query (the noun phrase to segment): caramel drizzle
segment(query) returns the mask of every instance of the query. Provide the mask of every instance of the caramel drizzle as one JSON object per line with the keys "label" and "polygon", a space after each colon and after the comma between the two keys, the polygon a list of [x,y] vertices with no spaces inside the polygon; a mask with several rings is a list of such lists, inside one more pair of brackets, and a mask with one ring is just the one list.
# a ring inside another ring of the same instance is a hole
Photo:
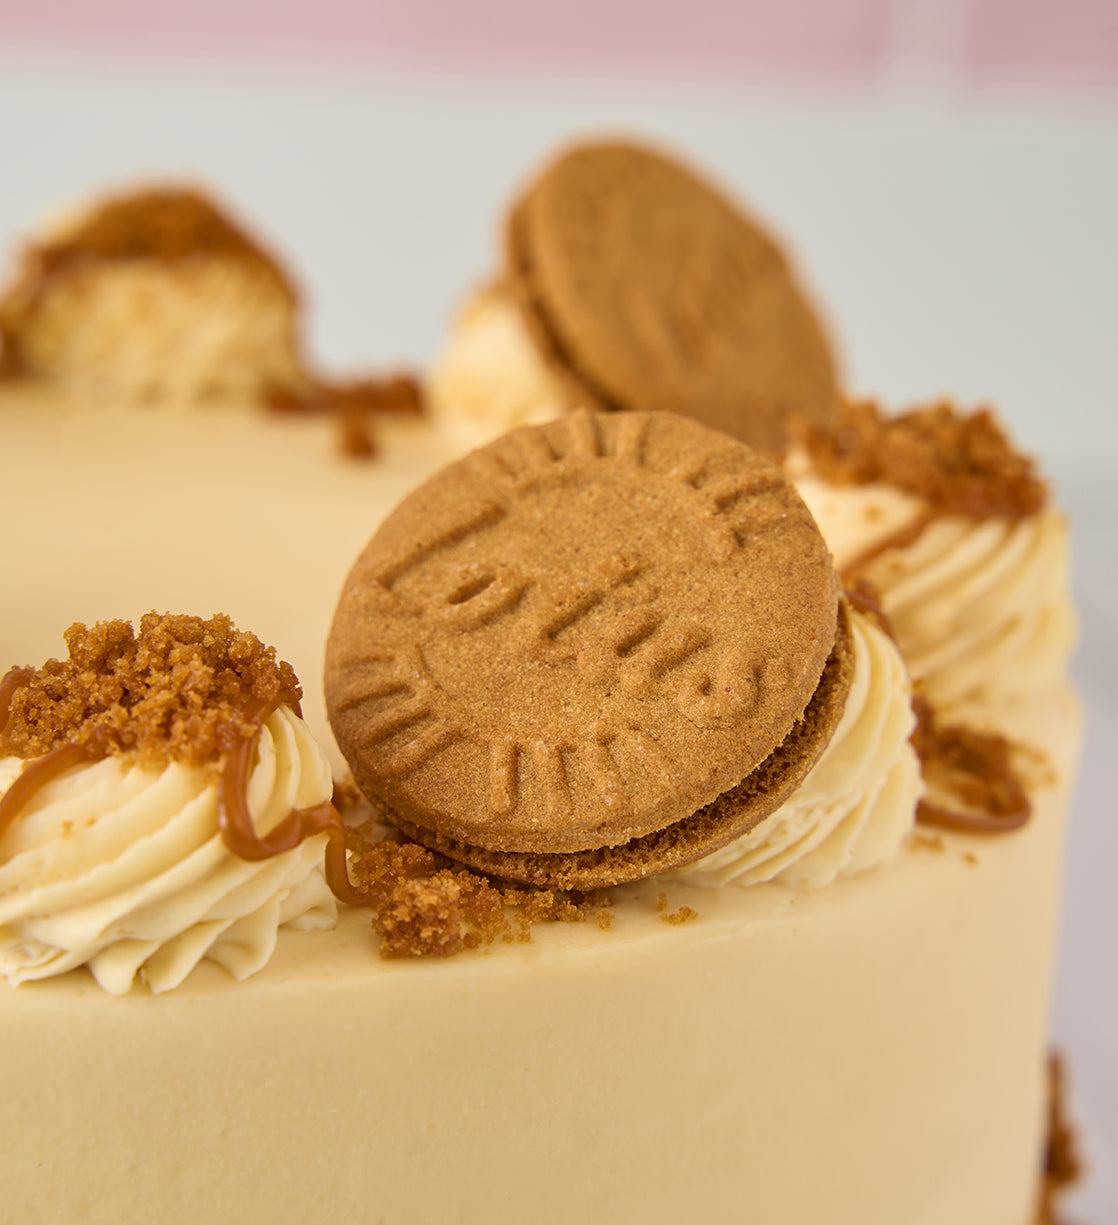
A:
{"label": "caramel drizzle", "polygon": [[981,732],[963,725],[939,726],[927,701],[918,697],[912,702],[918,723],[912,739],[927,779],[938,762],[978,794],[971,797],[984,811],[961,811],[921,799],[917,804],[916,819],[923,824],[968,833],[1002,833],[1017,830],[1027,823],[1033,811],[1027,791],[1009,759],[1009,746],[1003,737]]}
{"label": "caramel drizzle", "polygon": [[27,802],[34,793],[53,779],[72,767],[101,759],[108,755],[106,747],[94,741],[82,744],[68,743],[59,746],[24,766],[19,774],[0,799],[0,837],[13,821],[22,805]]}
{"label": "caramel drizzle", "polygon": [[985,813],[963,813],[936,806],[923,799],[918,802],[916,816],[917,821],[930,826],[964,832],[983,833],[995,833],[1010,832],[1025,826],[1031,815],[1031,803],[1022,792],[1021,806],[1005,814]]}
{"label": "caramel drizzle", "polygon": [[915,543],[929,526],[937,519],[945,517],[951,513],[948,509],[927,508],[912,523],[895,531],[861,553],[843,567],[841,577],[848,586],[853,584],[859,579],[861,571],[889,551],[906,548]]}
{"label": "caramel drizzle", "polygon": [[[22,807],[40,788],[72,767],[107,756],[108,750],[102,741],[91,740],[84,743],[69,742],[58,746],[35,760],[25,763],[16,778],[0,798],[0,837],[4,834]],[[0,680],[0,734],[6,728],[10,718],[12,701],[17,691],[30,683],[36,673],[30,668],[12,667]]]}
{"label": "caramel drizzle", "polygon": [[345,826],[339,813],[331,801],[306,809],[295,809],[268,834],[261,836],[256,833],[247,801],[247,789],[253,757],[263,724],[279,705],[278,701],[254,700],[245,710],[246,717],[256,724],[256,732],[227,755],[218,789],[218,825],[226,846],[238,858],[250,861],[263,860],[293,849],[305,839],[324,832],[328,837],[324,858],[324,872],[327,883],[336,896],[345,903],[356,906],[370,904],[371,896],[354,886],[347,875]]}
{"label": "caramel drizzle", "polygon": [[[262,861],[294,849],[305,839],[325,832],[328,836],[324,857],[324,876],[333,893],[342,901],[355,907],[372,903],[372,894],[355,887],[349,879],[346,858],[346,834],[344,822],[331,801],[308,808],[295,809],[264,837],[256,834],[247,800],[247,789],[254,755],[264,723],[281,704],[281,699],[252,699],[244,710],[245,719],[255,725],[255,732],[226,755],[217,791],[218,827],[229,853],[249,862]],[[110,747],[100,739],[82,743],[66,742],[25,765],[0,800],[0,837],[35,792],[70,768],[108,757]],[[31,669],[12,668],[0,681],[0,732],[7,724],[12,696],[34,676]]]}
{"label": "caramel drizzle", "polygon": [[274,387],[265,393],[265,404],[273,412],[287,414],[333,415],[341,426],[341,450],[346,456],[367,458],[376,455],[377,443],[372,431],[372,419],[379,415],[422,415],[424,410],[422,389],[418,380],[411,375],[404,374],[383,378],[360,379],[349,382],[328,382],[314,379],[304,388]]}
{"label": "caramel drizzle", "polygon": [[18,690],[30,683],[34,675],[34,669],[16,666],[9,669],[0,680],[0,735],[5,729],[10,717],[11,701]]}

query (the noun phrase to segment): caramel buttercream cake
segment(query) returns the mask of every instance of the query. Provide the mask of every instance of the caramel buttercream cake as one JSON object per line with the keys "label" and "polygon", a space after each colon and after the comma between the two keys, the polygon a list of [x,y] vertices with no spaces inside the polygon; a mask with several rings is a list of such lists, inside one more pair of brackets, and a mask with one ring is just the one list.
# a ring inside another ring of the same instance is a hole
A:
{"label": "caramel buttercream cake", "polygon": [[[346,460],[313,413],[166,415],[27,377],[0,385],[7,518],[0,620],[8,679],[4,694],[0,941],[45,968],[36,981],[0,984],[0,1068],[13,1104],[1,1160],[9,1219],[105,1222],[359,1219],[472,1223],[762,1220],[795,1225],[1025,1225],[1056,1220],[1049,1189],[1072,1171],[1062,1115],[1051,1115],[1046,1025],[1063,831],[1079,739],[1079,708],[1060,668],[1040,672],[965,733],[914,689],[885,597],[846,577],[780,464],[677,413],[578,412],[507,435],[465,460],[450,430],[414,418],[388,421],[371,462]],[[143,881],[183,873],[149,793],[181,776],[198,810],[176,856],[264,886],[149,895]],[[305,810],[331,810],[277,856],[254,860],[222,833],[221,791],[233,744],[255,840]],[[21,785],[53,752],[95,754]],[[144,615],[153,607],[228,613],[214,620]],[[840,411],[836,397],[820,415],[789,414],[825,430]],[[53,661],[59,629],[72,622],[68,659]],[[274,643],[295,673],[233,622]],[[182,926],[149,923],[162,905]],[[82,901],[60,908],[85,872]],[[774,416],[786,452],[795,431]],[[112,786],[138,788],[114,806]]]}

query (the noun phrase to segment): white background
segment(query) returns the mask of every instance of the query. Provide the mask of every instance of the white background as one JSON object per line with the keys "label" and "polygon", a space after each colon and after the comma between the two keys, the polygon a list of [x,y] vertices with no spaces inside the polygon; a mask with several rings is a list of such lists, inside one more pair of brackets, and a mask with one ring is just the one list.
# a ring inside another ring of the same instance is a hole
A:
{"label": "white background", "polygon": [[1075,523],[1076,588],[1084,633],[1076,667],[1090,718],[1086,757],[1069,846],[1065,912],[1053,1021],[1057,1044],[1070,1055],[1073,1099],[1093,1173],[1075,1202],[1077,1217],[1093,1225],[1118,1221],[1118,822],[1114,800],[1118,738],[1118,379],[1118,104],[982,96],[895,82],[870,92],[742,92],[690,82],[608,84],[602,79],[454,79],[352,67],[178,61],[140,70],[126,61],[0,51],[0,260],[6,265],[22,236],[48,212],[99,191],[155,176],[185,176],[207,184],[283,257],[307,290],[311,349],[332,370],[423,363],[434,354],[456,302],[493,265],[498,217],[513,188],[564,138],[607,131],[644,134],[678,149],[727,185],[788,240],[833,325],[851,389],[877,394],[894,407],[949,392],[965,404],[995,402],[1024,447],[1039,453]]}

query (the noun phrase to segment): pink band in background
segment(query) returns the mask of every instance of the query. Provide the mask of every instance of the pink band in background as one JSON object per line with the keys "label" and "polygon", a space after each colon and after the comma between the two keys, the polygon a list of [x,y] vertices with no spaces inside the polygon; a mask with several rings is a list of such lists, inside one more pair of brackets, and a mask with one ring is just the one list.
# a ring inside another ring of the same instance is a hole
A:
{"label": "pink band in background", "polygon": [[0,46],[17,41],[135,48],[139,54],[155,45],[161,49],[356,58],[460,70],[504,68],[534,71],[711,72],[723,78],[841,78],[870,81],[911,61],[963,80],[1020,80],[1032,83],[1118,85],[1118,0],[693,0],[666,5],[647,0],[320,0],[298,4],[267,0],[0,0]]}

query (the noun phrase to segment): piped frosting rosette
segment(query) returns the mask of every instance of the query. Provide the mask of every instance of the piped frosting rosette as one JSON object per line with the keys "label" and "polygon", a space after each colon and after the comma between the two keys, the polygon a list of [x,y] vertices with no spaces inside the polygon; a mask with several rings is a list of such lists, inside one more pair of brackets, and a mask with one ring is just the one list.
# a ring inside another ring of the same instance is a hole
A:
{"label": "piped frosting rosette", "polygon": [[792,796],[769,818],[728,845],[671,874],[677,881],[702,886],[732,885],[745,886],[774,881],[797,888],[815,888],[893,861],[912,831],[916,804],[923,791],[919,761],[909,741],[915,726],[908,673],[894,643],[864,614],[852,612],[850,620],[854,651],[854,675],[840,722],[822,756]]}
{"label": "piped frosting rosette", "polygon": [[864,579],[875,591],[921,693],[941,714],[980,721],[1016,696],[1042,691],[1062,676],[1077,633],[1070,597],[1067,524],[1027,459],[1014,452],[991,413],[962,414],[944,404],[887,419],[869,405],[850,405],[840,431],[811,450],[790,456],[787,466],[829,544],[840,572],[850,581]]}
{"label": "piped frosting rosette", "polygon": [[430,411],[441,427],[465,445],[482,445],[514,427],[545,422],[561,414],[572,398],[536,350],[510,291],[504,285],[496,284],[477,291],[463,306],[428,377],[426,389]]}
{"label": "piped frosting rosette", "polygon": [[[202,959],[217,963],[239,981],[261,969],[273,952],[280,926],[309,930],[333,927],[336,905],[322,873],[327,831],[299,837],[277,854],[269,846],[298,813],[330,813],[331,773],[327,760],[296,712],[297,694],[282,692],[261,706],[260,725],[239,726],[231,709],[222,725],[205,724],[205,704],[189,701],[201,669],[180,643],[163,652],[163,679],[173,678],[181,692],[142,692],[134,677],[125,681],[115,706],[90,696],[119,690],[120,659],[84,688],[90,670],[36,674],[38,704],[8,719],[8,746],[41,748],[43,710],[63,708],[78,693],[77,703],[100,707],[101,725],[83,742],[80,721],[67,739],[43,752],[8,753],[0,762],[0,972],[13,984],[54,976],[85,965],[106,992],[123,995],[138,978],[156,993],[178,986]],[[150,747],[103,750],[109,724],[127,739],[141,718],[165,728],[173,744],[155,761]],[[233,853],[226,825],[242,807],[251,823],[247,855]],[[218,761],[180,751],[196,730],[200,739],[228,746]],[[10,672],[5,705],[15,707],[22,677]],[[130,666],[147,651],[148,617]],[[182,617],[181,622],[230,629],[222,617],[206,624]],[[229,757],[243,761],[244,769],[229,770]],[[247,635],[229,639],[236,654]]]}
{"label": "piped frosting rosette", "polygon": [[[325,834],[306,840],[293,850],[263,861],[249,863],[228,852],[218,827],[218,784],[205,769],[172,762],[156,771],[113,756],[72,769],[40,788],[0,839],[0,971],[12,984],[56,975],[86,964],[101,987],[116,996],[129,990],[137,975],[156,993],[178,986],[203,958],[218,963],[239,982],[261,969],[274,951],[278,927],[289,925],[302,931],[332,928],[337,907],[321,871]],[[248,787],[248,804],[258,833],[268,834],[292,811],[329,801],[332,787],[328,762],[302,722],[289,708],[280,708],[264,722]],[[6,791],[23,766],[17,757],[0,758],[0,792]]]}
{"label": "piped frosting rosette", "polygon": [[84,209],[26,248],[14,280],[0,299],[0,345],[8,369],[99,399],[122,403],[189,403],[199,399],[253,397],[306,382],[297,350],[297,294],[278,264],[203,195],[190,189],[159,187],[118,196]]}

